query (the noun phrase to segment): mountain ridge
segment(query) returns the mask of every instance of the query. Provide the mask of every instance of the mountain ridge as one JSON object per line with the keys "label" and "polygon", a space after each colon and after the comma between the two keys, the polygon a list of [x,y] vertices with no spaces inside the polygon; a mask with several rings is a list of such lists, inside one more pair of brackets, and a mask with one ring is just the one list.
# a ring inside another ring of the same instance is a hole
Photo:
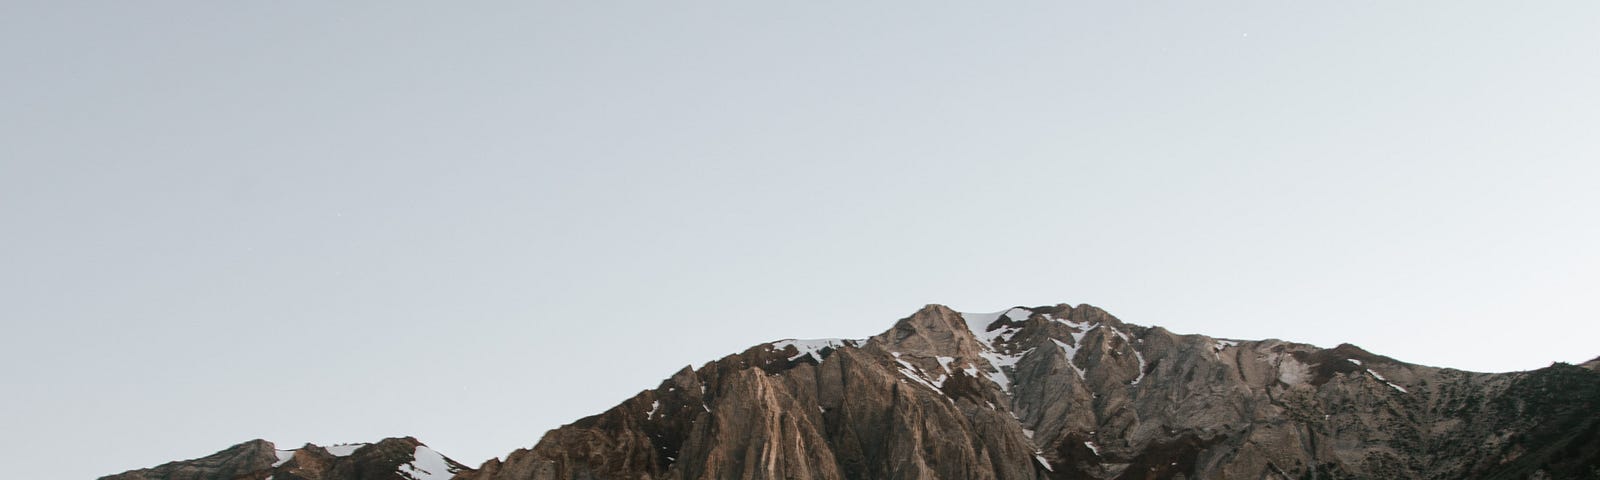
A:
{"label": "mountain ridge", "polygon": [[102,477],[101,480],[311,480],[334,479],[371,480],[447,480],[459,472],[471,469],[434,451],[418,440],[410,436],[385,438],[373,443],[359,443],[322,446],[308,443],[298,448],[281,450],[268,440],[254,439],[238,444],[206,457],[192,460],[171,462],[159,466]]}
{"label": "mountain ridge", "polygon": [[763,343],[696,367],[688,366],[612,408],[547,432],[536,444],[455,474],[461,480],[792,478],[798,479],[929,478],[955,479],[1356,478],[1600,478],[1600,376],[1595,361],[1523,372],[1479,373],[1405,363],[1344,343],[1330,349],[1279,340],[1231,340],[1128,324],[1097,307],[1062,305],[1014,308],[991,314],[960,313],[942,305],[928,305],[869,339],[781,340]]}

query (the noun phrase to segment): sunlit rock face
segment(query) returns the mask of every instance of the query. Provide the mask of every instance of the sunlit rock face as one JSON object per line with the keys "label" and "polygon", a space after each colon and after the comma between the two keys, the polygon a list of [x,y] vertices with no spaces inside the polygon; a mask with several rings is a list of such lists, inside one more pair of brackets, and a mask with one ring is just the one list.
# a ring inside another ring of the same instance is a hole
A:
{"label": "sunlit rock face", "polygon": [[1600,475],[1600,371],[1561,364],[1531,372],[1484,374],[1406,364],[1347,344],[1328,349],[1274,340],[1226,340],[1128,324],[1095,307],[1058,305],[974,315],[931,304],[869,339],[788,340],[764,344],[678,374],[605,412],[553,430],[534,446],[460,475],[463,480],[696,479],[877,479],[1438,478],[1583,478]]}

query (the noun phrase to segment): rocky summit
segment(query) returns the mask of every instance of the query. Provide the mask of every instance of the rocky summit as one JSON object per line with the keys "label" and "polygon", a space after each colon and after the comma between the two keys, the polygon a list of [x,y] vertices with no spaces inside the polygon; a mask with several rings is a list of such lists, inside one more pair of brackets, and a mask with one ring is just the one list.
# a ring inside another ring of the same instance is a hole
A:
{"label": "rocky summit", "polygon": [[260,440],[241,444],[208,457],[110,476],[116,480],[255,480],[438,479],[450,474],[458,480],[943,479],[1600,479],[1600,358],[1578,366],[1558,363],[1535,371],[1489,374],[1408,364],[1346,344],[1330,348],[1273,340],[1229,340],[1128,324],[1093,306],[1016,307],[999,313],[969,314],[930,304],[871,339],[778,340],[693,368],[686,367],[661,383],[600,414],[552,430],[534,445],[469,470],[410,439],[391,439],[356,449],[308,446],[285,453]]}

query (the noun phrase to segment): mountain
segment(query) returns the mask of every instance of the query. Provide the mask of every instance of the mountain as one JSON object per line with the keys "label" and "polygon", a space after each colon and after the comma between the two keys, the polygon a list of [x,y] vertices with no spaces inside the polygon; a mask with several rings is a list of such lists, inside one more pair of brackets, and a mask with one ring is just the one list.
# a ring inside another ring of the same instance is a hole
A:
{"label": "mountain", "polygon": [[385,439],[371,444],[364,443],[323,446],[309,444],[294,450],[277,450],[273,443],[263,440],[252,440],[199,459],[169,463],[149,469],[136,470],[100,478],[103,480],[448,480],[466,467],[432,450],[413,437]]}
{"label": "mountain", "polygon": [[1345,344],[1329,349],[1275,340],[1225,340],[1127,324],[1094,306],[1015,308],[996,314],[963,314],[931,304],[869,340],[774,341],[678,374],[609,410],[550,432],[536,445],[462,474],[464,480],[787,478],[827,480],[845,479],[1468,478],[1600,478],[1600,372],[1563,364],[1531,372],[1485,374],[1407,364]]}
{"label": "mountain", "polygon": [[[686,367],[661,383],[602,413],[550,431],[538,443],[472,469],[457,468],[457,480],[722,479],[1172,479],[1233,478],[1600,479],[1600,359],[1576,366],[1559,363],[1536,371],[1488,374],[1408,364],[1346,344],[1327,349],[1276,340],[1227,340],[1128,324],[1091,305],[1014,308],[994,314],[965,314],[931,304],[869,339],[786,340],[762,344],[693,369]],[[244,472],[240,466],[259,467],[266,456],[244,444],[207,458],[109,477],[124,480],[237,478],[263,480],[262,469],[245,476],[178,476],[172,472]],[[273,479],[406,478],[349,476],[349,470],[320,469],[323,476],[286,477],[273,470]],[[395,472],[396,463],[382,463],[371,471]]]}

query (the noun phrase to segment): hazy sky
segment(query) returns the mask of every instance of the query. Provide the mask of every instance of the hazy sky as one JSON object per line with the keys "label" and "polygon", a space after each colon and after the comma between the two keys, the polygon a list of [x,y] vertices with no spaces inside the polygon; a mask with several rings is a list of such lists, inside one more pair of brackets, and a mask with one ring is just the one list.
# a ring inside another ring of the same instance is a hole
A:
{"label": "hazy sky", "polygon": [[789,337],[867,337],[929,302],[974,312],[1061,302],[1098,304],[1129,322],[1230,338],[1279,338],[1330,346],[1346,341],[1405,361],[1483,371],[1530,369],[1600,356],[1600,2],[1566,2],[614,2],[6,1],[0,3],[0,427],[8,474],[20,478],[88,478],[205,454],[256,436],[285,445],[361,441],[409,434],[470,465],[535,443],[547,429],[605,409],[674,372],[765,341]]}

